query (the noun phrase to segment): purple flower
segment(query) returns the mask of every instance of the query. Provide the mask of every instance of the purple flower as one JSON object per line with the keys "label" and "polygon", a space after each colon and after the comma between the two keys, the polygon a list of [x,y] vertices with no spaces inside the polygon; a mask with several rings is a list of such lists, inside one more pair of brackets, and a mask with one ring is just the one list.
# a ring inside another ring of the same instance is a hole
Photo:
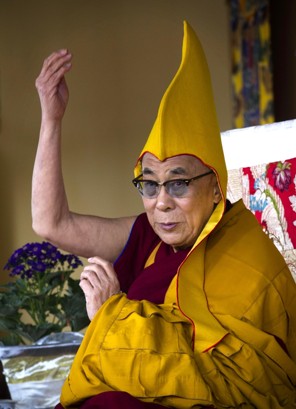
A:
{"label": "purple flower", "polygon": [[32,272],[40,272],[42,273],[46,271],[47,267],[48,266],[44,263],[40,261],[36,260],[28,260],[28,264],[30,265]]}
{"label": "purple flower", "polygon": [[291,184],[291,163],[285,161],[283,162],[278,162],[272,173],[272,176],[274,180],[275,187],[279,189],[282,192],[289,189],[289,185]]}
{"label": "purple flower", "polygon": [[4,268],[5,269],[9,269],[18,265],[19,265],[22,260],[23,251],[21,247],[20,249],[17,250],[12,254]]}
{"label": "purple flower", "polygon": [[60,252],[58,251],[57,247],[53,246],[52,244],[47,242],[43,242],[42,244],[42,248],[44,252],[45,255],[46,253],[46,256],[50,256],[55,258],[59,256]]}
{"label": "purple flower", "polygon": [[36,273],[43,273],[46,271],[56,271],[56,269],[61,269],[65,268],[73,270],[83,264],[77,256],[70,254],[62,254],[55,246],[48,242],[44,242],[40,243],[36,242],[37,243],[28,243],[14,252],[3,269],[11,270],[10,275],[15,276],[20,276],[24,278],[30,278]]}
{"label": "purple flower", "polygon": [[31,253],[37,257],[42,257],[42,245],[39,243],[33,243],[33,246],[31,248]]}
{"label": "purple flower", "polygon": [[25,267],[22,265],[18,266],[17,266],[11,270],[10,275],[11,276],[23,276],[23,275],[25,271]]}
{"label": "purple flower", "polygon": [[71,254],[69,254],[65,256],[65,260],[68,264],[69,268],[74,269],[75,269],[80,265],[82,265],[82,263],[80,259],[76,256]]}

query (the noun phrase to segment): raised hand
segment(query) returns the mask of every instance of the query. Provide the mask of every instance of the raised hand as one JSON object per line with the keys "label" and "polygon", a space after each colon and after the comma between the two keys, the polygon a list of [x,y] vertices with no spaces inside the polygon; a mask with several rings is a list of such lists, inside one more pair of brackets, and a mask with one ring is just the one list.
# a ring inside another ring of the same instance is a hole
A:
{"label": "raised hand", "polygon": [[66,49],[62,49],[53,53],[44,61],[40,74],[36,80],[35,84],[39,95],[42,112],[42,120],[48,120],[50,121],[61,120],[64,114],[68,102],[69,96],[68,88],[64,76],[71,69],[72,63],[72,56]]}
{"label": "raised hand", "polygon": [[80,281],[80,285],[86,297],[86,308],[90,321],[104,302],[111,296],[120,292],[120,285],[115,271],[113,267],[113,264],[99,257],[93,257],[87,260],[92,264],[86,266],[81,274]]}

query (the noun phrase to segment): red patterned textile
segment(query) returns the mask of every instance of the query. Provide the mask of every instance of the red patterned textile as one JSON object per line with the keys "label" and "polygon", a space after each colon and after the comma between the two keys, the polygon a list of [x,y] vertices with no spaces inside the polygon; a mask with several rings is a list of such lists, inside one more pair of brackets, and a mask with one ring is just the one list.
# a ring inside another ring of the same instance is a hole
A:
{"label": "red patterned textile", "polygon": [[240,169],[241,176],[242,198],[245,204],[254,214],[264,230],[273,241],[276,246],[281,252],[285,258],[296,281],[296,158],[292,158],[284,160]]}
{"label": "red patterned textile", "polygon": [[243,175],[243,199],[247,200],[246,195],[250,197],[248,206],[264,229],[274,241],[282,243],[283,247],[292,245],[296,249],[296,158],[292,158],[281,162],[275,162],[263,165],[260,165],[242,169]]}

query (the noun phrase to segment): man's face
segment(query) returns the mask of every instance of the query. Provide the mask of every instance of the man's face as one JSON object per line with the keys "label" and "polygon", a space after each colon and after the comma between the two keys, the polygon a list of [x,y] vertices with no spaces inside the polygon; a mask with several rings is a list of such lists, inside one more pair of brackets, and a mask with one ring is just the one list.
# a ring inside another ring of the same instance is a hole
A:
{"label": "man's face", "polygon": [[[190,182],[186,196],[181,198],[175,198],[170,196],[162,185],[158,196],[152,199],[143,197],[143,204],[150,223],[156,234],[166,243],[172,246],[175,251],[189,247],[193,245],[209,218],[216,204],[220,201],[221,197],[215,174],[210,174],[206,176]],[[157,159],[148,153],[143,156],[142,167],[143,179],[153,180],[160,183],[173,179],[189,179],[204,173],[210,170],[196,158],[189,155],[182,155],[170,158],[162,162]]]}

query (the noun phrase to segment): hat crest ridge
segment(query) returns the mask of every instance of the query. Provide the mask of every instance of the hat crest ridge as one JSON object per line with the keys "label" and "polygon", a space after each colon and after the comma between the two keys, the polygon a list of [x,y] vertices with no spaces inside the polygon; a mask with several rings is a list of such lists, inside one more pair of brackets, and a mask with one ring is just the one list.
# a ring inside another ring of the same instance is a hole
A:
{"label": "hat crest ridge", "polygon": [[219,128],[216,112],[209,69],[204,52],[199,40],[190,25],[184,20],[184,31],[182,47],[182,56],[180,66],[164,94],[160,103],[157,116],[147,141],[139,157],[138,164],[135,169],[135,177],[141,173],[139,161],[148,151],[161,161],[171,157],[186,154],[195,156],[208,166],[214,169],[220,178],[220,185],[225,197],[227,179],[227,175]]}

